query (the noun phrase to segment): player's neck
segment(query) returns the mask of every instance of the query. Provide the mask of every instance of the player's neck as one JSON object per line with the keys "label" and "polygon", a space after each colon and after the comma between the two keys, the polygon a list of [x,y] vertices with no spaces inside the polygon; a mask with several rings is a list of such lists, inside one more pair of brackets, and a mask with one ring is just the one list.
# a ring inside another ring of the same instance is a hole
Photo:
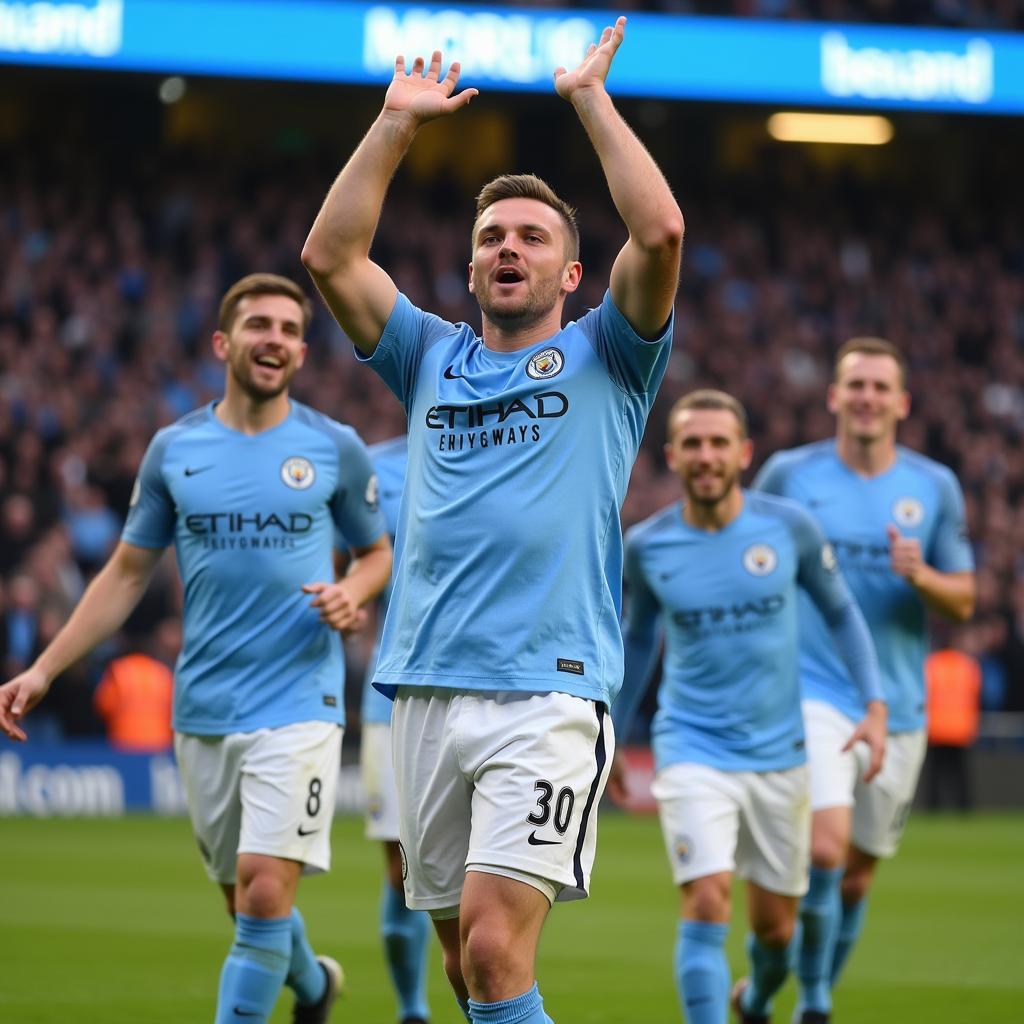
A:
{"label": "player's neck", "polygon": [[859,476],[872,477],[886,472],[894,463],[896,459],[895,437],[887,437],[865,441],[839,433],[837,437],[837,453],[844,464]]}
{"label": "player's neck", "polygon": [[561,317],[562,305],[558,304],[555,308],[538,320],[522,326],[502,325],[492,321],[484,314],[482,320],[482,335],[485,347],[493,351],[502,352],[511,352],[523,349],[553,337],[561,331]]}
{"label": "player's neck", "polygon": [[290,400],[286,391],[266,400],[259,400],[230,387],[221,401],[217,403],[214,412],[218,419],[226,426],[243,434],[252,435],[258,434],[276,427],[288,417],[291,406]]}
{"label": "player's neck", "polygon": [[683,504],[682,515],[684,520],[689,526],[709,532],[717,532],[725,528],[739,516],[743,509],[744,499],[742,489],[736,485],[720,501],[713,503],[700,503],[689,499]]}

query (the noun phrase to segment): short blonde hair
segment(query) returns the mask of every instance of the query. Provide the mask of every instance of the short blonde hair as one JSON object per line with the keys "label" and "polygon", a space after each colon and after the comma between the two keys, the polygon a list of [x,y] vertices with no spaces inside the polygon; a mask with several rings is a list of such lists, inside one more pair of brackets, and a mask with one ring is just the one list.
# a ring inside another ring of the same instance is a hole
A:
{"label": "short blonde hair", "polygon": [[565,249],[567,258],[574,261],[579,259],[580,239],[575,209],[559,197],[544,180],[533,174],[501,175],[483,187],[477,197],[475,223],[479,221],[484,212],[496,202],[511,198],[524,198],[537,200],[554,209],[560,216],[566,229],[567,236]]}
{"label": "short blonde hair", "polygon": [[304,336],[312,317],[313,307],[305,292],[294,282],[282,276],[270,273],[254,273],[244,277],[232,285],[225,294],[220,304],[218,320],[218,330],[226,333],[230,331],[236,316],[239,303],[247,296],[282,295],[295,300],[302,310]]}

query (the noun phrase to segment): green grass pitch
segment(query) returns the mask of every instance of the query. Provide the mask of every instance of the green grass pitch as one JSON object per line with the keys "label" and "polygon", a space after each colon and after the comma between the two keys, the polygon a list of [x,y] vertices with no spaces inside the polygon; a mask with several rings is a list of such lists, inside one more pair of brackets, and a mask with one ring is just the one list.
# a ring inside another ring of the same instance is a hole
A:
{"label": "green grass pitch", "polygon": [[[231,940],[218,890],[205,879],[185,821],[130,817],[122,820],[0,820],[0,1020],[8,1024],[151,1024],[211,1021],[220,963]],[[836,1024],[967,1024],[1024,1020],[1024,816],[913,817],[900,855],[880,872],[865,934],[836,997]],[[670,883],[656,821],[604,814],[591,900],[556,908],[544,934],[538,971],[547,1009],[558,1024],[633,1024],[680,1021],[670,970],[678,898]],[[349,974],[350,992],[333,1017],[342,1024],[388,1024],[396,1020],[376,935],[381,858],[375,844],[363,840],[361,822],[345,818],[334,825],[334,871],[302,882],[300,900],[315,947],[340,958]],[[463,1024],[445,984],[435,943],[430,970],[435,1024]],[[734,925],[728,946],[734,973],[742,967],[742,927]],[[775,1021],[788,1023],[794,994],[790,982],[778,1002]],[[278,1024],[289,1020],[291,995],[285,992],[272,1019]]]}

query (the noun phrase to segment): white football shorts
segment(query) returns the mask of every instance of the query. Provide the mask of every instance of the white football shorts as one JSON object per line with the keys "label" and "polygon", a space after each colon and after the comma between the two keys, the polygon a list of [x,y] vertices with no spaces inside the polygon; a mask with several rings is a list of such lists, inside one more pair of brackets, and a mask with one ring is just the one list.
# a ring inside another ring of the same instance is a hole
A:
{"label": "white football shorts", "polygon": [[363,723],[360,754],[361,777],[366,800],[365,823],[365,834],[368,839],[395,842],[399,841],[399,823],[398,798],[391,749],[391,726],[389,722]]}
{"label": "white football shorts", "polygon": [[827,702],[808,700],[803,703],[808,755],[811,768],[811,804],[814,811],[832,807],[853,807],[852,844],[876,858],[890,858],[896,853],[908,818],[926,752],[927,738],[924,730],[888,735],[883,770],[868,784],[862,778],[870,763],[870,751],[866,744],[859,743],[845,754],[842,749],[858,724]]}
{"label": "white football shorts", "polygon": [[596,848],[597,812],[615,749],[611,719],[603,705],[563,693],[480,692],[440,688],[399,687],[392,718],[392,740],[399,797],[401,838],[407,904],[411,909],[431,911],[433,917],[450,917],[456,914],[467,869],[509,876],[534,886],[552,902],[586,897]]}
{"label": "white football shorts", "polygon": [[302,862],[305,874],[326,871],[330,865],[330,836],[340,764],[342,728],[333,722],[309,721],[278,728],[216,736],[176,733],[175,750],[194,832],[210,879],[226,885],[235,882],[237,856],[246,852]]}
{"label": "white football shorts", "polygon": [[656,775],[651,791],[658,802],[663,835],[675,883],[680,885],[715,873],[732,872],[766,890],[786,896],[801,896],[807,891],[810,847],[810,807],[807,765],[776,772],[728,772],[695,762],[670,764]]}

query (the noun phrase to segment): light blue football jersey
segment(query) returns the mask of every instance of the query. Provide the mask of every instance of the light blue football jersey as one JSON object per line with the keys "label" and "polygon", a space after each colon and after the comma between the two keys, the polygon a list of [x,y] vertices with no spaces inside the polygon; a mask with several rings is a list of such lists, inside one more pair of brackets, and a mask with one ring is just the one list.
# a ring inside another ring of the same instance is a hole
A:
{"label": "light blue football jersey", "polygon": [[[973,557],[967,535],[963,494],[950,469],[898,445],[895,465],[880,475],[868,479],[855,474],[838,456],[834,438],[777,454],[767,461],[754,483],[759,489],[793,498],[811,511],[821,524],[834,549],[843,573],[866,618],[877,649],[882,680],[889,707],[889,730],[896,733],[920,729],[924,724],[924,662],[928,649],[925,606],[916,591],[891,570],[887,526],[895,525],[904,536],[919,538],[925,562],[942,572],[972,571]],[[863,702],[838,656],[816,610],[802,601],[800,671],[805,696],[829,702],[853,719],[863,715]]]}
{"label": "light blue football jersey", "polygon": [[344,667],[339,634],[321,622],[302,584],[334,581],[332,555],[335,526],[354,548],[371,544],[385,533],[372,466],[365,447],[353,431],[294,401],[286,421],[252,437],[228,428],[215,416],[212,402],[157,433],[144,456],[122,537],[127,544],[160,549],[173,542],[185,588],[183,646],[175,669],[174,728],[180,732],[215,735],[277,727],[309,719],[344,723]]}
{"label": "light blue football jersey", "polygon": [[797,592],[806,593],[829,621],[864,689],[875,698],[881,696],[876,663],[868,631],[820,529],[809,514],[793,501],[745,492],[742,513],[715,533],[691,526],[682,517],[682,502],[677,502],[630,530],[626,537],[625,683],[613,713],[617,733],[624,735],[656,661],[660,633],[664,632],[664,665],[651,736],[658,771],[673,763],[696,762],[725,771],[778,771],[806,762],[798,673]]}
{"label": "light blue football jersey", "polygon": [[[378,480],[380,503],[387,530],[393,542],[397,532],[400,505],[405,481],[408,452],[406,437],[402,436],[369,447],[369,451]],[[378,601],[378,630],[376,643],[368,664],[367,674],[364,684],[361,711],[361,718],[364,723],[386,723],[390,721],[394,702],[372,686],[373,670],[379,657],[380,641],[392,586],[390,582]]]}
{"label": "light blue football jersey", "polygon": [[395,578],[374,683],[390,692],[399,684],[490,691],[561,692],[608,703],[621,684],[622,656],[619,616],[621,585],[621,539],[618,515],[648,414],[669,357],[671,320],[660,338],[650,343],[638,337],[607,294],[602,304],[546,340],[516,352],[492,352],[466,324],[455,325],[419,310],[400,294],[375,352],[366,360],[407,408],[409,466],[395,549]]}

